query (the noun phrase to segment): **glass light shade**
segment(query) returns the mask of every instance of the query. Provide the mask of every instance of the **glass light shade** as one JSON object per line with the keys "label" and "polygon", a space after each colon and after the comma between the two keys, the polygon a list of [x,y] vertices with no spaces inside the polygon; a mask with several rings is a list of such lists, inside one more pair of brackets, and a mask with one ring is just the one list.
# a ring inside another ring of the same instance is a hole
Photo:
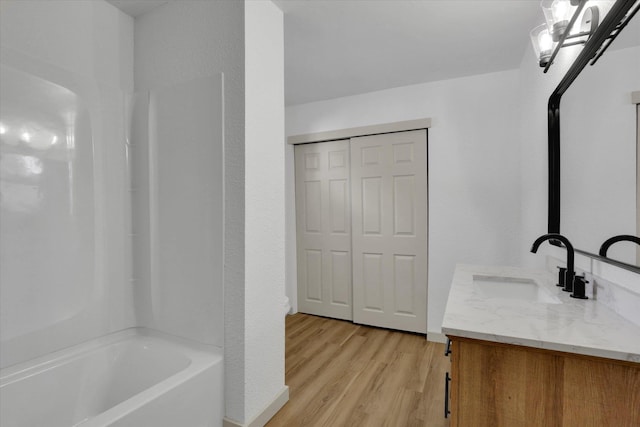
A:
{"label": "glass light shade", "polygon": [[541,67],[545,67],[548,63],[552,54],[555,44],[549,32],[546,24],[541,24],[533,29],[530,33],[530,36],[535,53]]}
{"label": "glass light shade", "polygon": [[576,6],[573,6],[571,0],[542,0],[541,5],[549,32],[552,37],[553,41],[559,41],[565,32],[573,14],[576,10]]}

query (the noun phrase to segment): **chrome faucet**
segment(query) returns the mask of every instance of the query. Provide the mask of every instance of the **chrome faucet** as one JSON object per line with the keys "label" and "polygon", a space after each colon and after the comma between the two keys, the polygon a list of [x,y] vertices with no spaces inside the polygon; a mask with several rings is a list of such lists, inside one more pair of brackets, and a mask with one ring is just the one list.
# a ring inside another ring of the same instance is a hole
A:
{"label": "chrome faucet", "polygon": [[617,242],[624,241],[628,241],[633,242],[640,245],[640,238],[636,236],[630,235],[618,235],[610,238],[605,241],[601,246],[599,251],[599,255],[605,257],[607,256],[607,252],[610,246]]}
{"label": "chrome faucet", "polygon": [[573,292],[573,283],[575,275],[574,266],[574,258],[575,254],[573,246],[568,239],[560,234],[550,233],[541,236],[535,240],[531,248],[531,253],[536,253],[541,243],[548,240],[557,240],[563,243],[563,244],[567,250],[567,265],[564,277],[564,285],[563,290],[567,292]]}

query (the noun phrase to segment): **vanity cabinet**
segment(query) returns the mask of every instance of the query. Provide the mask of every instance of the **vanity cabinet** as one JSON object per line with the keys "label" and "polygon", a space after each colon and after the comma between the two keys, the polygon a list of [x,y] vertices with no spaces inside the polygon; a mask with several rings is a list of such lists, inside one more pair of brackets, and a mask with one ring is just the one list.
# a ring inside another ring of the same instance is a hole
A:
{"label": "vanity cabinet", "polygon": [[543,426],[547,427],[592,426],[640,427],[640,364],[636,363],[532,348],[451,336],[452,345],[451,354],[450,414],[452,427]]}

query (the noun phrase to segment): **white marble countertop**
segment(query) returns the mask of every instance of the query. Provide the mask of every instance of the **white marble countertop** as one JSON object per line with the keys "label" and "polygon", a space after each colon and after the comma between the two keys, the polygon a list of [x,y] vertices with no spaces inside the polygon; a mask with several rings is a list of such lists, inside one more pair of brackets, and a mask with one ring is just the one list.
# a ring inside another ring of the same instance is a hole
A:
{"label": "white marble countertop", "polygon": [[[445,311],[442,329],[446,335],[553,350],[640,363],[640,327],[620,316],[608,307],[594,299],[580,300],[572,298],[555,285],[557,277],[548,272],[535,271],[512,267],[457,265],[454,275]],[[498,276],[532,279],[558,299],[561,303],[547,303],[524,300],[485,297],[473,282],[473,275]]]}

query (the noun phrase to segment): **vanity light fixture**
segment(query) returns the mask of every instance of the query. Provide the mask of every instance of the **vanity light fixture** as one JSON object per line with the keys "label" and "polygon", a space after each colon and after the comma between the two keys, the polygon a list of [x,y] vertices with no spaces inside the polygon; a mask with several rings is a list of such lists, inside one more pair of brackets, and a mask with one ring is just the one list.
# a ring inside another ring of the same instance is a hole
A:
{"label": "vanity light fixture", "polygon": [[541,67],[545,67],[549,63],[555,44],[549,32],[546,24],[541,24],[533,29],[530,34],[533,45],[534,51]]}
{"label": "vanity light fixture", "polygon": [[569,22],[579,2],[571,2],[570,0],[542,0],[540,5],[542,9],[549,32],[554,42],[558,42],[567,30],[568,28]]}
{"label": "vanity light fixture", "polygon": [[[586,43],[597,28],[599,23],[599,9],[595,4],[584,9],[589,0],[542,0],[541,5],[545,18],[545,23],[533,29],[530,34],[531,39],[540,67],[544,67],[546,73],[558,52],[560,48]],[[576,29],[574,24],[581,15],[580,26]]]}

